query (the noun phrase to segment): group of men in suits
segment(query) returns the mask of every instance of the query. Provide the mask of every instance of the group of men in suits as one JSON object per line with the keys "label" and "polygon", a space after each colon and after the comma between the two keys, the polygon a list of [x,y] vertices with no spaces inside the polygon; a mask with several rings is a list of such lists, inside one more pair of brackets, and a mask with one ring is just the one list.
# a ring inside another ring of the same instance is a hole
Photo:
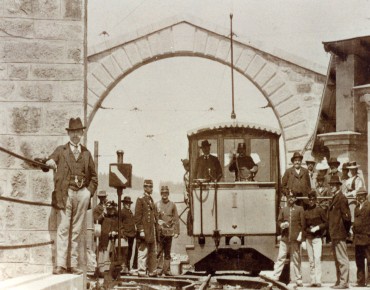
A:
{"label": "group of men in suits", "polygon": [[[308,166],[308,169],[301,167],[303,157],[299,152],[295,152],[291,159],[293,166],[285,171],[282,181],[283,192],[288,200],[288,206],[281,209],[278,219],[278,226],[281,230],[281,237],[278,257],[274,266],[273,279],[279,279],[288,251],[290,253],[293,264],[293,279],[297,286],[302,286],[300,247],[307,249],[310,265],[311,287],[321,287],[321,264],[322,240],[325,229],[329,232],[331,240],[331,246],[335,263],[337,281],[331,288],[338,289],[344,289],[349,288],[349,264],[346,241],[351,227],[351,213],[347,196],[342,192],[350,187],[355,194],[357,203],[354,212],[353,229],[357,270],[357,282],[355,286],[364,287],[370,280],[370,204],[367,198],[367,190],[363,187],[356,188],[357,170],[353,170],[351,185],[343,187],[337,162],[330,160],[331,170],[327,183],[326,193],[330,198],[326,208],[316,198],[322,194],[320,189],[326,178],[323,174],[324,168],[318,167],[317,179],[319,187],[313,189],[310,176],[314,166]],[[345,165],[349,170],[357,168],[357,164],[353,162]],[[368,262],[368,282],[365,278],[365,258]],[[297,197],[307,197],[306,201],[297,203]]]}

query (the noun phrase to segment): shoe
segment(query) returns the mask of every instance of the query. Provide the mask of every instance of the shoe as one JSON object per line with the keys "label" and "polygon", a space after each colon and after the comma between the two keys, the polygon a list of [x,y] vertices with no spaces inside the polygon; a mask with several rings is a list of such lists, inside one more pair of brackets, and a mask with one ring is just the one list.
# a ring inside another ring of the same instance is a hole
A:
{"label": "shoe", "polygon": [[151,277],[157,277],[158,276],[156,272],[151,272],[153,273],[149,273],[148,276]]}
{"label": "shoe", "polygon": [[58,266],[54,268],[53,273],[54,275],[58,275],[67,273],[66,269],[60,266]]}
{"label": "shoe", "polygon": [[308,286],[311,287],[317,287],[317,284],[316,283],[312,283]]}
{"label": "shoe", "polygon": [[330,287],[333,289],[346,289],[350,288],[346,285],[335,285]]}
{"label": "shoe", "polygon": [[72,274],[79,275],[83,274],[83,270],[80,269],[76,267],[71,267],[70,269],[70,273]]}
{"label": "shoe", "polygon": [[321,287],[322,286],[321,283],[317,283],[316,286],[317,287]]}
{"label": "shoe", "polygon": [[303,284],[302,283],[298,283],[297,282],[296,287],[303,287]]}
{"label": "shoe", "polygon": [[138,277],[147,277],[146,273],[144,272],[142,272],[138,271]]}
{"label": "shoe", "polygon": [[355,284],[351,285],[351,286],[356,287],[366,287],[366,284],[362,283],[359,283]]}
{"label": "shoe", "polygon": [[165,272],[164,275],[165,276],[173,276],[171,272],[167,271],[169,272]]}

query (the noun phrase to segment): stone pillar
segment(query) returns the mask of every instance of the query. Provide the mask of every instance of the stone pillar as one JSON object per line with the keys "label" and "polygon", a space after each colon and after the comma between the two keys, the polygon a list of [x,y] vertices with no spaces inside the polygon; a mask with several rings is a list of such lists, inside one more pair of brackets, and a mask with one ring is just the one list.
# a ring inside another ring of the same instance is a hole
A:
{"label": "stone pillar", "polygon": [[369,132],[370,124],[370,92],[369,94],[365,94],[360,97],[360,102],[366,104],[367,112],[367,153],[368,158],[367,161],[367,181],[366,179],[367,189],[370,179],[370,164],[369,160],[370,154],[370,146],[369,148],[370,140],[370,136]]}

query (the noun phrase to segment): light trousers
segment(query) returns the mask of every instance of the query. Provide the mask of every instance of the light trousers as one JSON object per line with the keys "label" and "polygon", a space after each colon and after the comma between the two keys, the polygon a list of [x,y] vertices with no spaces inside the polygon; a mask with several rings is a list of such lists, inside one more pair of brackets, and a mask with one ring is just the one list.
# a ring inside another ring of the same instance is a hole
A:
{"label": "light trousers", "polygon": [[156,244],[155,242],[151,243],[148,243],[142,240],[141,240],[139,245],[138,252],[138,272],[141,274],[146,274],[146,269],[150,273],[154,273],[156,269],[157,265],[156,261],[157,256],[156,249]]}
{"label": "light trousers", "polygon": [[66,206],[64,210],[60,210],[61,220],[57,230],[57,261],[56,265],[62,267],[67,268],[67,262],[69,238],[70,230],[71,232],[71,255],[70,253],[71,260],[70,267],[77,267],[78,263],[78,245],[81,231],[83,223],[85,219],[86,213],[90,200],[91,195],[88,189],[86,187],[78,191],[76,191],[69,189],[68,192],[68,197],[66,202]]}
{"label": "light trousers", "polygon": [[274,271],[273,275],[276,280],[278,280],[283,270],[284,266],[287,256],[289,249],[290,251],[290,258],[293,265],[293,271],[294,277],[291,277],[293,281],[294,281],[298,284],[302,284],[301,263],[300,246],[300,242],[296,241],[292,242],[286,242],[281,240],[279,246],[279,251],[277,259],[274,265]]}
{"label": "light trousers", "polygon": [[314,239],[307,238],[306,242],[307,246],[307,252],[309,260],[310,270],[310,276],[311,284],[321,284],[322,268],[321,268],[322,246],[322,241],[321,237],[317,237],[319,238],[312,238]]}

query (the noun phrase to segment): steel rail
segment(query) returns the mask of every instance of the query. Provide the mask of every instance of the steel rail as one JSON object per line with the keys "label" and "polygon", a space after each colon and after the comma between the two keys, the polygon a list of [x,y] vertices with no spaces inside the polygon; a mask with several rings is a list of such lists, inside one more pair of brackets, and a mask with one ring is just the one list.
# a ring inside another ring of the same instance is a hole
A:
{"label": "steel rail", "polygon": [[12,202],[24,204],[30,205],[45,206],[53,206],[49,203],[46,203],[33,201],[25,200],[16,199],[8,197],[0,196],[0,200],[2,200]]}
{"label": "steel rail", "polygon": [[51,244],[54,244],[54,240],[49,240],[51,241],[37,243],[21,245],[1,245],[0,243],[0,250],[9,250],[25,248],[30,248],[34,247],[43,246]]}
{"label": "steel rail", "polygon": [[54,169],[41,162],[36,161],[20,155],[9,150],[5,148],[0,146],[0,151],[1,151],[10,155],[17,158],[32,164],[42,168],[50,169]]}

